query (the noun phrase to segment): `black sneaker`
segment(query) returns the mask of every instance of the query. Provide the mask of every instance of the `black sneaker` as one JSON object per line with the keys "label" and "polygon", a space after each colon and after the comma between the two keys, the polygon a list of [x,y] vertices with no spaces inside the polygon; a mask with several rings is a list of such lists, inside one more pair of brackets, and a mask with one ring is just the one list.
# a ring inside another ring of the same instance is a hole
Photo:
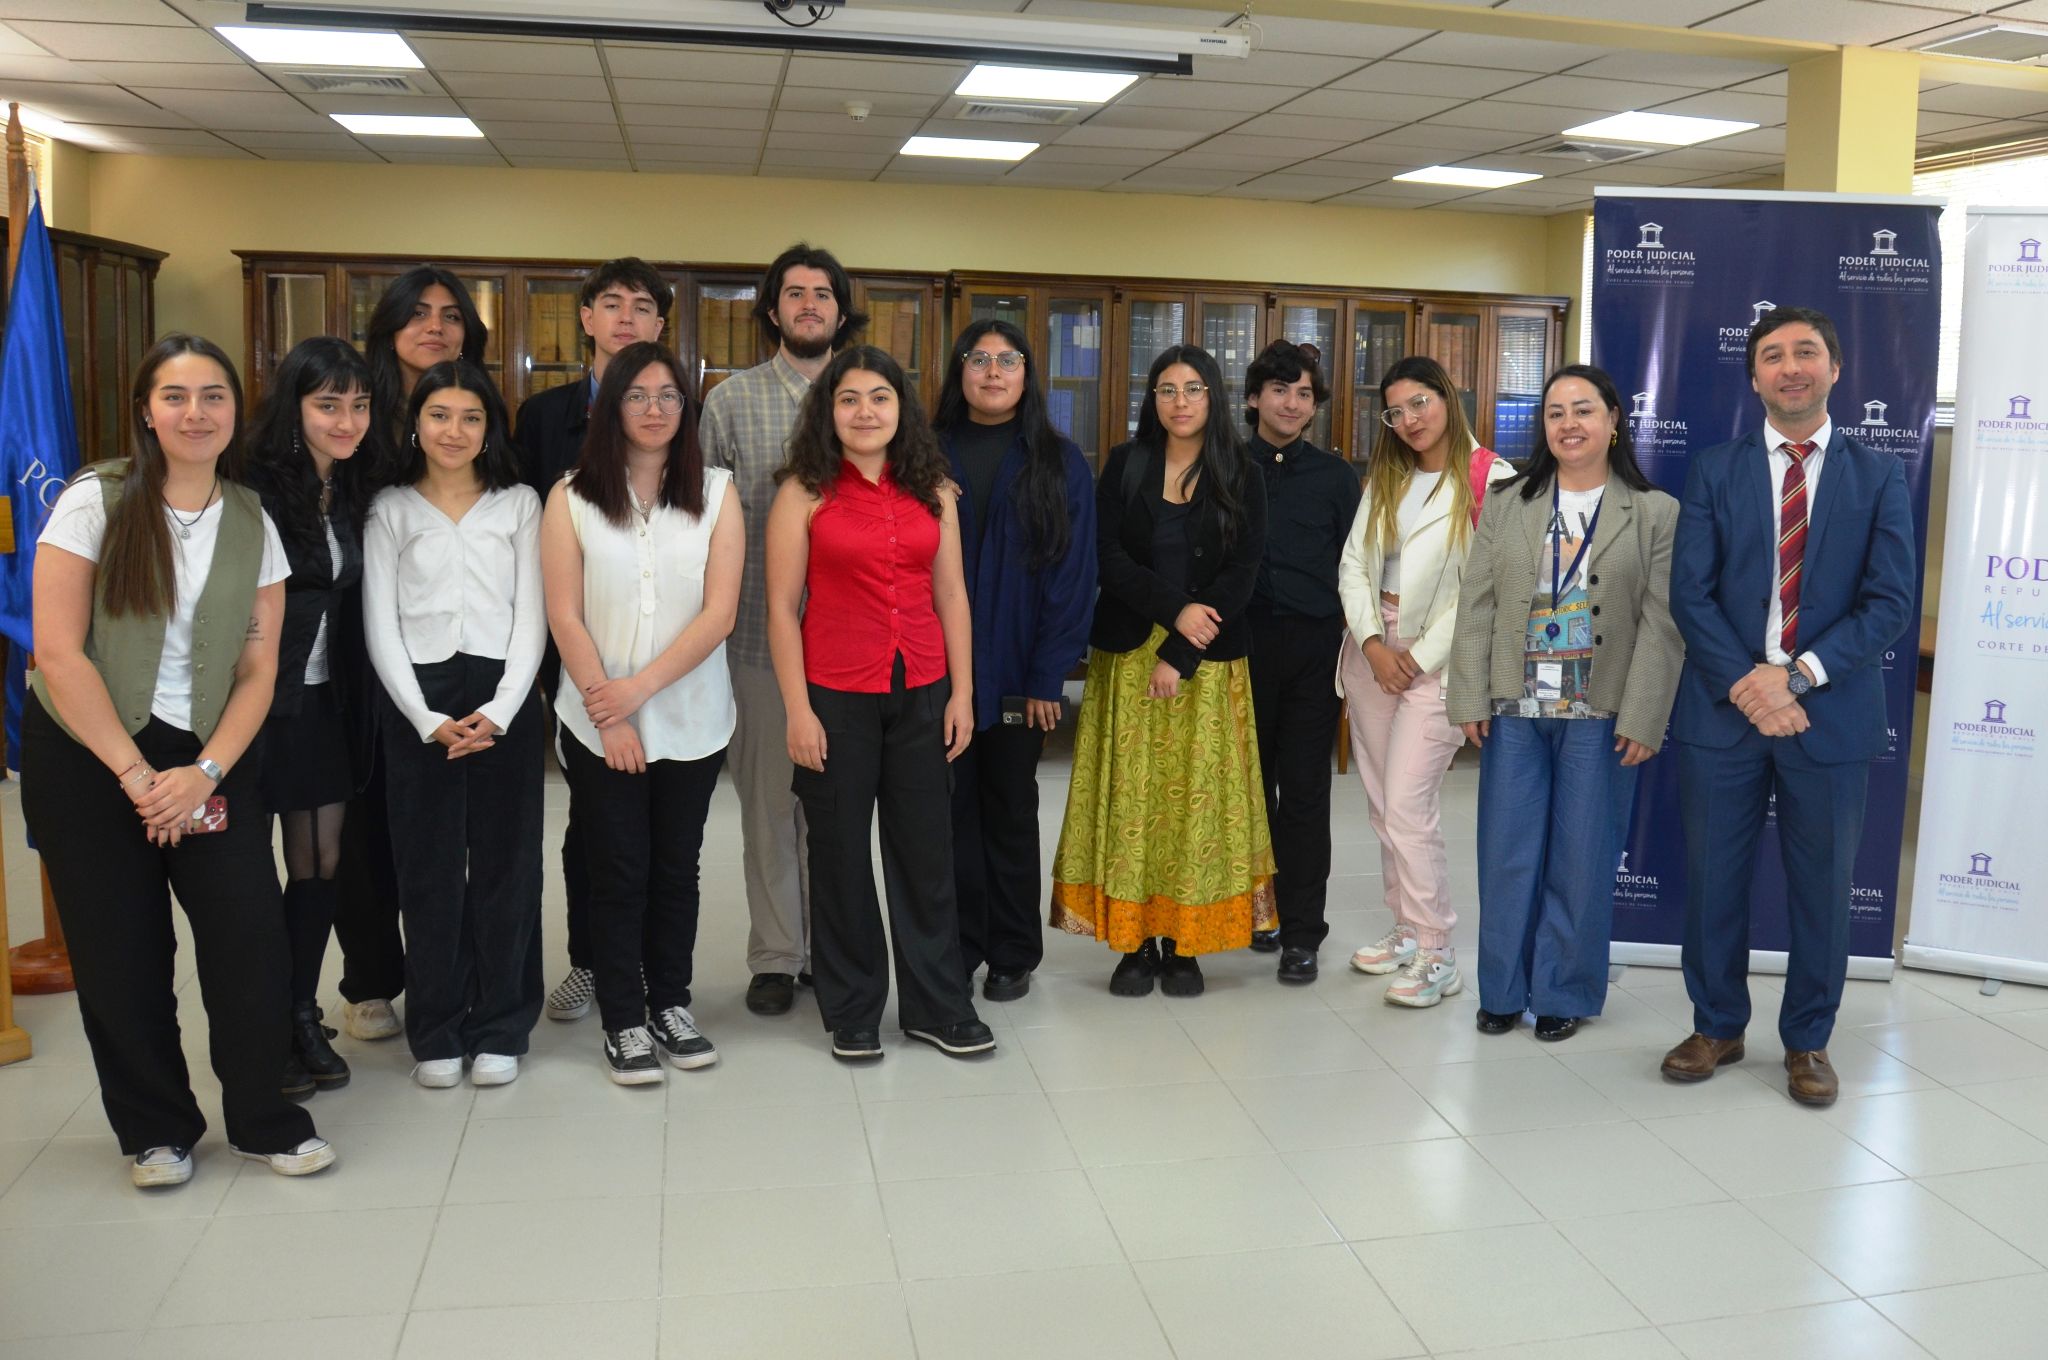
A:
{"label": "black sneaker", "polygon": [[1519,1023],[1520,1013],[1497,1013],[1482,1009],[1477,1010],[1476,1027],[1480,1033],[1492,1035],[1506,1033],[1515,1029]]}
{"label": "black sneaker", "polygon": [[280,1092],[288,1098],[301,1101],[310,1097],[316,1089],[316,1082],[295,1052],[287,1057],[281,1075]]}
{"label": "black sneaker", "polygon": [[1180,997],[1190,997],[1202,994],[1205,988],[1205,982],[1199,965],[1195,958],[1177,953],[1174,940],[1163,939],[1160,962],[1160,988],[1165,995]]}
{"label": "black sneaker", "polygon": [[1319,969],[1315,951],[1304,948],[1287,948],[1282,951],[1276,972],[1280,981],[1290,983],[1312,983],[1318,978]]}
{"label": "black sneaker", "polygon": [[1281,948],[1278,929],[1274,930],[1252,931],[1250,947],[1254,952],[1267,953],[1278,952]]}
{"label": "black sneaker", "polygon": [[673,1006],[662,1009],[651,1017],[650,1027],[654,1041],[668,1062],[680,1069],[695,1069],[715,1064],[719,1058],[713,1043],[699,1031],[690,1012],[686,1008]]}
{"label": "black sneaker", "polygon": [[970,1020],[932,1028],[907,1028],[904,1032],[906,1036],[928,1043],[953,1056],[965,1056],[993,1051],[996,1046],[991,1030],[986,1024],[977,1020]]}
{"label": "black sneaker", "polygon": [[831,1046],[833,1056],[843,1061],[863,1061],[880,1059],[883,1055],[878,1030],[871,1028],[842,1028],[832,1031]]}
{"label": "black sneaker", "polygon": [[610,1079],[619,1085],[660,1084],[664,1079],[664,1074],[648,1028],[636,1026],[624,1029],[605,1031],[604,1054]]}
{"label": "black sneaker", "polygon": [[295,1008],[292,1019],[292,1040],[294,1056],[319,1090],[337,1089],[348,1084],[351,1074],[347,1063],[333,1049],[330,1042],[338,1032],[323,1025],[324,1014],[317,1006],[309,1004]]}
{"label": "black sneaker", "polygon": [[795,977],[785,973],[765,973],[754,975],[746,995],[746,1005],[751,1012],[762,1015],[781,1015],[790,1011],[794,1003]]}
{"label": "black sneaker", "polygon": [[1159,954],[1153,940],[1147,939],[1138,950],[1123,955],[1110,980],[1109,989],[1115,996],[1140,997],[1148,995],[1153,991],[1160,964]]}
{"label": "black sneaker", "polygon": [[985,999],[996,1002],[1006,1002],[1022,999],[1030,990],[1031,973],[1030,969],[1005,969],[990,967],[984,977],[983,994]]}

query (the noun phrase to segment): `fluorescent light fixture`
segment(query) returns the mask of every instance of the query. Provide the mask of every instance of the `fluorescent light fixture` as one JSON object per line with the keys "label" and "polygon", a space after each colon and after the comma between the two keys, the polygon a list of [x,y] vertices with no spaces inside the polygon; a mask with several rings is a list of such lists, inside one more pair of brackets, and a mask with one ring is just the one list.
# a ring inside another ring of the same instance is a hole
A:
{"label": "fluorescent light fixture", "polygon": [[2048,29],[2006,24],[1993,25],[1947,36],[1922,44],[1915,50],[1942,55],[1962,56],[2013,63],[2035,62],[2048,54]]}
{"label": "fluorescent light fixture", "polygon": [[900,150],[902,155],[1015,162],[1022,159],[1040,147],[1038,142],[971,139],[920,135],[909,138]]}
{"label": "fluorescent light fixture", "polygon": [[953,93],[966,98],[1022,100],[1088,104],[1106,103],[1139,79],[1136,74],[983,64],[976,65]]}
{"label": "fluorescent light fixture", "polygon": [[424,64],[397,33],[276,27],[220,26],[214,31],[258,64],[298,66],[334,66],[355,68],[422,69]]}
{"label": "fluorescent light fixture", "polygon": [[331,114],[332,118],[347,130],[358,135],[457,138],[483,138],[481,131],[468,117],[365,114]]}
{"label": "fluorescent light fixture", "polygon": [[1528,182],[1542,178],[1540,174],[1489,170],[1471,167],[1438,165],[1398,174],[1392,177],[1395,181],[1483,189],[1495,189]]}
{"label": "fluorescent light fixture", "polygon": [[795,28],[760,5],[732,0],[584,0],[572,7],[559,0],[250,0],[246,17],[254,24],[310,24],[391,30],[697,44],[946,58],[971,57],[1001,64],[1152,73],[1192,74],[1194,57],[1246,59],[1252,43],[1246,28],[1201,28],[1058,16],[821,4],[822,17]]}
{"label": "fluorescent light fixture", "polygon": [[1601,138],[1630,142],[1675,146],[1687,146],[1759,127],[1754,122],[1643,112],[1625,112],[1565,130],[1565,136]]}

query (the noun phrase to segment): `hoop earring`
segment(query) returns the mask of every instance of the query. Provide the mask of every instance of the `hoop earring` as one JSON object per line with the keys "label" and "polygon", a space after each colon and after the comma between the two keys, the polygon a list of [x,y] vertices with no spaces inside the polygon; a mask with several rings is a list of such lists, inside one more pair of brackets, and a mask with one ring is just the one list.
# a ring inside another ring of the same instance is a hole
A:
{"label": "hoop earring", "polygon": [[417,449],[420,447],[416,429],[409,433],[410,447]]}
{"label": "hoop earring", "polygon": [[304,451],[301,435],[299,431],[295,430],[293,434],[293,455],[295,458],[301,456]]}

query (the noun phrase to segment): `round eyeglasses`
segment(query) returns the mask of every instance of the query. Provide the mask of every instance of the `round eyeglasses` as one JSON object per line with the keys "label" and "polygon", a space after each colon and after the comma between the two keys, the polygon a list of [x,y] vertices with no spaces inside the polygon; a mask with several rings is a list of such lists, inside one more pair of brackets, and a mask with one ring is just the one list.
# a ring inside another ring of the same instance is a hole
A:
{"label": "round eyeglasses", "polygon": [[1380,414],[1380,421],[1390,429],[1397,429],[1408,420],[1420,421],[1426,418],[1433,404],[1437,399],[1433,394],[1423,393],[1397,405],[1390,406]]}
{"label": "round eyeglasses", "polygon": [[1205,399],[1208,392],[1207,385],[1198,381],[1179,386],[1169,383],[1163,383],[1153,389],[1154,394],[1161,402],[1170,403],[1183,396],[1191,403],[1199,402]]}
{"label": "round eyeglasses", "polygon": [[992,354],[986,351],[974,350],[962,355],[965,367],[978,373],[986,371],[992,361],[1004,372],[1014,372],[1024,364],[1024,354],[1015,350],[1005,350]]}
{"label": "round eyeglasses", "polygon": [[625,393],[622,399],[623,408],[629,413],[637,415],[645,412],[651,400],[662,414],[674,414],[682,409],[684,402],[683,394],[675,388],[665,388],[656,393],[650,393],[642,389],[632,389]]}

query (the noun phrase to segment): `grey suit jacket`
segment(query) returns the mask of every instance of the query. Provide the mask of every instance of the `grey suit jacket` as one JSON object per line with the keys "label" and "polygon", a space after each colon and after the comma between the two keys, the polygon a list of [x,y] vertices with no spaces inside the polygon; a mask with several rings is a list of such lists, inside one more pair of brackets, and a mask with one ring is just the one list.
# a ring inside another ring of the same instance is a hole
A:
{"label": "grey suit jacket", "polygon": [[[1608,485],[1590,551],[1587,588],[1595,632],[1590,701],[1595,708],[1616,714],[1616,732],[1654,750],[1661,746],[1681,673],[1684,647],[1668,607],[1671,552],[1680,505],[1660,490],[1638,491],[1613,478]],[[1490,720],[1494,699],[1515,700],[1523,695],[1527,619],[1537,584],[1537,564],[1552,506],[1547,492],[1524,501],[1521,479],[1500,484],[1488,494],[1467,558],[1448,673],[1447,714],[1453,724]]]}

